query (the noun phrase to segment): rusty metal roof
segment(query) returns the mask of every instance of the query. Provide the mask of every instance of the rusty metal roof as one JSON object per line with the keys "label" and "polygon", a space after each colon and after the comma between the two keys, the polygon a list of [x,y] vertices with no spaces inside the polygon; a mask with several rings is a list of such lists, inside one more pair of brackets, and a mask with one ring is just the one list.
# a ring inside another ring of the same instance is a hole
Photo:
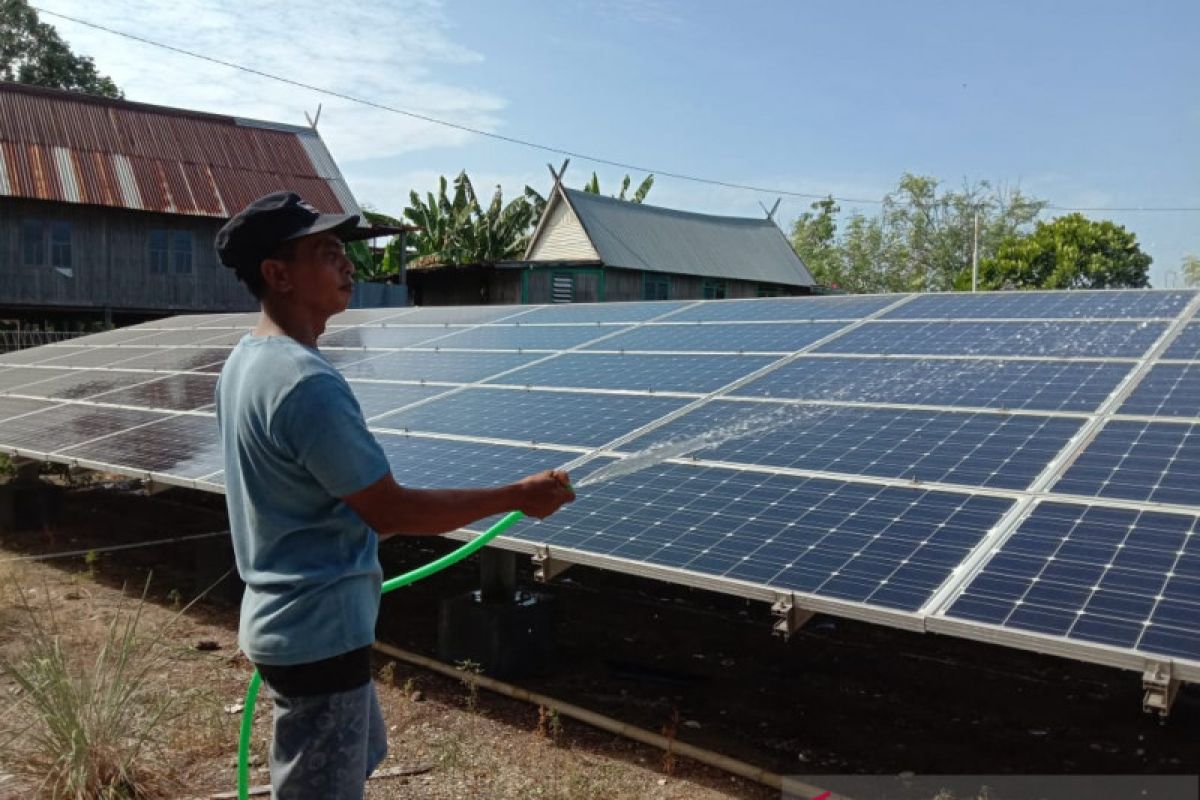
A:
{"label": "rusty metal roof", "polygon": [[296,191],[322,212],[360,213],[355,200],[319,136],[313,129],[96,97],[72,92],[0,82],[0,195],[198,216],[229,217],[257,197],[282,188]]}

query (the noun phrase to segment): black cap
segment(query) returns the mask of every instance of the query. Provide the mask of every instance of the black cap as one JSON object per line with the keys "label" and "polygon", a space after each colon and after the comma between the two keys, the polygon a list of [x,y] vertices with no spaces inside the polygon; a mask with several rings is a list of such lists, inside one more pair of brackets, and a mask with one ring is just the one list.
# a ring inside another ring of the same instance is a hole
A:
{"label": "black cap", "polygon": [[257,199],[228,221],[218,232],[215,243],[221,263],[239,272],[256,271],[263,260],[270,257],[284,242],[312,234],[324,232],[334,233],[343,241],[354,241],[399,233],[402,229],[389,227],[359,227],[360,216],[355,214],[321,214],[295,192],[279,191]]}

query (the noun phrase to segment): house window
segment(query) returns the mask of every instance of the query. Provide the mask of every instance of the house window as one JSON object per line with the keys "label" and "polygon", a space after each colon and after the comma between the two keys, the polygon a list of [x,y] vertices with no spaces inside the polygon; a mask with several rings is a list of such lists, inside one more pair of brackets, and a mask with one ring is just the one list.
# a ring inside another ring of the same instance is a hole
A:
{"label": "house window", "polygon": [[190,274],[192,270],[192,264],[193,246],[192,235],[190,231],[177,231],[171,231],[171,249],[170,256],[174,272],[178,274]]}
{"label": "house window", "polygon": [[193,237],[190,231],[163,229],[150,229],[148,233],[148,258],[149,270],[151,274],[165,275],[171,272],[178,274],[191,274],[193,267]]}
{"label": "house window", "polygon": [[551,288],[551,301],[554,303],[570,303],[574,302],[575,290],[575,276],[570,273],[555,273],[552,275]]}
{"label": "house window", "polygon": [[72,266],[72,232],[70,222],[57,221],[50,224],[50,265],[55,268],[65,270],[70,270]]}
{"label": "house window", "polygon": [[44,224],[39,220],[23,220],[21,230],[21,237],[22,259],[25,266],[43,266],[46,262],[46,254]]}
{"label": "house window", "polygon": [[759,284],[757,288],[757,296],[761,298],[764,297],[777,297],[784,296],[783,291],[780,287],[767,284]]}
{"label": "house window", "polygon": [[726,281],[721,279],[706,279],[702,280],[702,298],[707,300],[716,299],[725,299],[726,295]]}
{"label": "house window", "polygon": [[643,299],[650,301],[665,300],[669,299],[670,289],[670,279],[668,275],[657,273],[643,273]]}
{"label": "house window", "polygon": [[151,274],[166,274],[168,270],[170,255],[168,247],[168,231],[160,229],[151,229],[148,234],[148,256],[149,270]]}

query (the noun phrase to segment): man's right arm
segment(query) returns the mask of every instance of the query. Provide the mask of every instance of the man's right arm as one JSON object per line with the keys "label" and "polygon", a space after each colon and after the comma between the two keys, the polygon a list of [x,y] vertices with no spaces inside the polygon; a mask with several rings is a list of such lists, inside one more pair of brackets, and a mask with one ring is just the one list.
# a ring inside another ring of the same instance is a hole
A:
{"label": "man's right arm", "polygon": [[565,472],[548,471],[533,475],[509,485],[482,489],[415,489],[398,485],[390,473],[366,488],[341,498],[369,525],[382,536],[399,535],[436,535],[452,531],[493,515],[518,510],[529,516],[542,518],[550,515],[562,505],[575,499]]}

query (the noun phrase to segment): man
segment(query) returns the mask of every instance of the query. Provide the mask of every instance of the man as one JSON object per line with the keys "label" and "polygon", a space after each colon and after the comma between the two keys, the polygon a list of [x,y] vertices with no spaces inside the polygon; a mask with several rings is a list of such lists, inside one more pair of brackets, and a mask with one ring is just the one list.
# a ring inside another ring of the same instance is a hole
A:
{"label": "man", "polygon": [[545,472],[504,487],[469,490],[421,490],[399,486],[346,381],[319,353],[316,343],[330,317],[346,309],[350,299],[353,270],[342,243],[395,231],[358,227],[358,216],[320,214],[293,192],[277,192],[254,201],[221,229],[215,242],[222,263],[233,269],[261,304],[258,326],[236,346],[222,369],[217,388],[217,416],[224,456],[227,503],[238,571],[245,583],[238,644],[258,668],[274,701],[270,773],[276,798],[362,798],[365,780],[386,754],[386,733],[369,673],[369,649],[374,639],[382,576],[377,551],[380,536],[440,534],[514,508],[543,518],[574,498],[564,472]]}

